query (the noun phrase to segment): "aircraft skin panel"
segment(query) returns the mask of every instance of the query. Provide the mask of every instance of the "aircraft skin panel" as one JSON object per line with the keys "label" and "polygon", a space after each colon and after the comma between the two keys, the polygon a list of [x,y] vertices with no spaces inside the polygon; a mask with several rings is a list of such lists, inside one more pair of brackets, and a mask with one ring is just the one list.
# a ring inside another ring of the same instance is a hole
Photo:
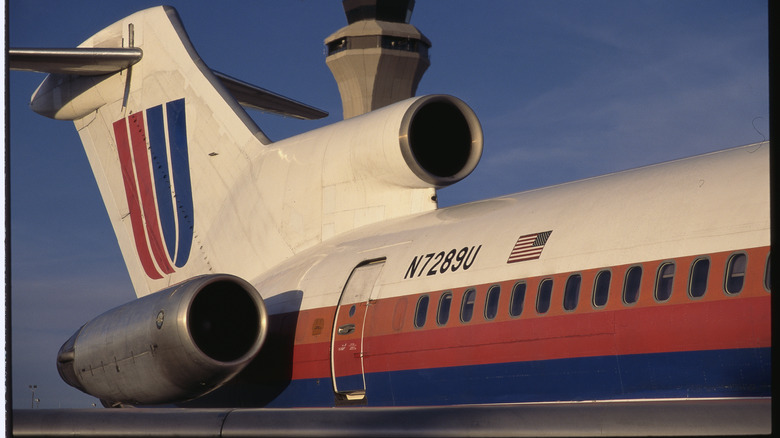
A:
{"label": "aircraft skin panel", "polygon": [[[294,406],[297,394],[308,394],[303,400],[304,407],[316,399],[331,405],[330,388],[321,388],[330,376],[328,330],[314,331],[314,327],[332,327],[338,294],[353,267],[368,259],[387,258],[366,318],[364,363],[368,404],[407,403],[396,384],[403,375],[409,385],[421,389],[433,375],[448,375],[447,370],[463,369],[501,381],[528,375],[540,381],[551,377],[543,372],[548,361],[558,361],[560,372],[582,376],[584,382],[610,375],[627,381],[632,370],[618,365],[638,356],[657,366],[674,363],[660,382],[636,380],[634,390],[612,391],[606,398],[650,397],[641,387],[654,388],[656,396],[685,397],[685,389],[676,383],[693,361],[707,358],[709,369],[703,374],[720,378],[696,385],[699,396],[767,395],[769,390],[770,294],[764,283],[769,250],[767,159],[765,146],[750,146],[441,210],[362,229],[302,253],[289,270],[283,265],[257,283],[267,298],[277,291],[297,289],[305,291],[300,307],[280,307],[273,313],[298,312],[290,384],[272,402],[272,406]],[[533,230],[547,236],[537,259],[507,263],[517,240]],[[724,291],[728,260],[735,254],[746,255],[745,287],[735,296]],[[707,289],[699,298],[688,293],[692,264],[702,258],[709,262]],[[639,266],[643,269],[636,303],[624,304],[622,290],[628,269]],[[674,261],[675,272],[668,300],[654,297],[659,268]],[[612,274],[608,298],[604,306],[593,306],[592,290],[596,276],[605,270]],[[582,277],[578,304],[574,310],[563,309],[564,286],[572,273]],[[497,284],[502,288],[495,320],[486,321],[484,315],[487,289]],[[547,278],[553,281],[549,310],[541,315],[535,308],[539,284]],[[472,320],[464,324],[458,319],[464,293],[472,287],[477,291]],[[521,316],[509,315],[512,288],[519,282],[527,284]],[[446,290],[453,293],[449,319],[442,327],[436,324],[437,303]],[[429,296],[427,321],[421,329],[414,326],[416,305],[423,295]],[[440,272],[445,258],[454,251],[464,253],[459,269]],[[477,384],[465,389],[459,404],[481,392]],[[418,260],[414,276],[409,273],[415,259],[431,254],[428,267]],[[605,214],[592,209],[593,194],[601,198]],[[580,392],[576,399],[601,398],[596,390]],[[612,186],[635,195],[626,198],[609,193]],[[525,401],[534,401],[519,388],[508,392]],[[657,192],[647,197],[638,189],[655,184]],[[468,376],[460,375],[442,385],[450,388]],[[436,269],[432,268],[440,251],[445,254]],[[560,212],[559,202],[572,211],[571,215]],[[669,184],[682,178],[691,180],[689,184]],[[743,181],[755,190],[738,190]],[[752,376],[756,381],[739,381],[741,375]],[[626,215],[632,216],[628,226],[621,225]],[[392,395],[377,398],[373,390]],[[498,375],[492,367],[510,370]],[[595,226],[605,220],[612,227]],[[475,229],[491,230],[487,233],[474,233]],[[734,213],[731,203],[742,209]],[[491,402],[507,401],[499,396]],[[301,264],[308,268],[301,276]]]}
{"label": "aircraft skin panel", "polygon": [[[594,356],[560,359],[459,366],[365,373],[367,406],[409,406],[580,401],[770,397],[772,392],[767,382],[771,375],[771,348],[755,349],[712,350],[611,356]],[[269,408],[314,407],[334,406],[333,388],[322,384],[328,378],[309,378],[292,381],[286,389],[265,406]],[[221,406],[220,399],[207,395],[210,404]],[[739,380],[734,379],[735,374],[741,376]]]}
{"label": "aircraft skin panel", "polygon": [[[486,403],[674,397],[730,397],[769,396],[771,388],[771,329],[770,294],[764,284],[769,247],[764,247],[703,255],[710,261],[709,280],[701,297],[692,298],[688,291],[690,265],[702,257],[692,256],[604,268],[613,274],[607,302],[600,308],[592,304],[592,284],[599,269],[575,272],[583,277],[578,306],[572,311],[563,310],[563,288],[570,273],[520,278],[454,288],[450,315],[446,324],[437,324],[437,305],[443,290],[372,301],[365,319],[364,358],[367,403],[374,406],[415,404]],[[268,406],[331,406],[333,388],[326,383],[330,381],[329,332],[313,330],[317,326],[332,327],[335,307],[301,311],[297,316],[294,350],[280,356],[292,358],[289,385]],[[732,295],[724,292],[724,279],[727,261],[734,254],[745,254],[749,260],[741,293]],[[677,271],[668,301],[658,301],[654,295],[656,270],[671,259],[676,263]],[[624,273],[632,266],[642,266],[645,272],[636,304],[624,304],[622,292]],[[554,283],[550,308],[544,315],[536,311],[536,292],[541,279],[552,278]],[[509,315],[512,287],[521,282],[527,285],[522,313],[518,316]],[[461,301],[466,289],[477,290],[472,321],[465,323],[460,320]],[[486,290],[495,285],[502,289],[494,320],[485,320]],[[427,317],[423,327],[416,327],[416,306],[421,296],[429,296]],[[245,374],[236,384],[252,388],[253,377]],[[202,402],[219,400],[220,390]],[[546,391],[529,391],[530,387],[551,387]],[[271,316],[272,325],[285,315]],[[569,383],[557,387],[562,378]],[[266,361],[262,352],[257,361]]]}
{"label": "aircraft skin panel", "polygon": [[[447,208],[362,228],[301,253],[289,265],[282,263],[273,270],[272,276],[261,276],[252,281],[266,298],[294,287],[306,291],[300,310],[335,305],[341,289],[353,267],[366,260],[387,257],[379,282],[378,298],[396,297],[412,293],[461,287],[466,284],[476,284],[625,265],[628,261],[638,263],[765,246],[769,241],[768,147],[764,144],[746,146],[701,156],[503,197]],[[507,262],[520,236],[552,230],[538,259],[514,263]],[[455,255],[444,272],[440,269],[454,249]],[[456,265],[458,255],[465,247],[463,261]],[[309,268],[303,276],[299,268],[303,264]],[[416,257],[418,267],[410,273]],[[307,257],[318,258],[307,263]]]}
{"label": "aircraft skin panel", "polygon": [[[760,297],[681,304],[666,304],[647,308],[622,309],[566,315],[534,315],[532,305],[528,315],[511,320],[463,324],[456,320],[440,328],[431,320],[427,330],[406,327],[389,333],[385,323],[395,315],[379,314],[381,307],[395,309],[398,302],[378,302],[375,314],[368,315],[371,326],[366,340],[367,372],[378,370],[403,370],[411,368],[442,367],[465,363],[470,365],[517,360],[536,360],[616,354],[633,354],[678,351],[770,347],[769,329],[768,296]],[[327,344],[309,337],[295,343],[293,378],[317,378],[327,374]],[[300,315],[298,333],[306,331],[317,317],[332,313],[330,309],[323,309],[308,316],[306,312]],[[403,316],[410,320],[413,314],[411,310]],[[738,322],[733,314],[742,315]],[[504,308],[498,308],[508,319]],[[380,326],[386,330],[373,329]]]}
{"label": "aircraft skin panel", "polygon": [[[579,401],[767,397],[771,396],[771,388],[767,382],[771,375],[771,348],[751,349],[693,351],[612,356],[592,356],[575,358],[446,367],[365,373],[367,406],[408,406]],[[244,382],[247,387],[237,391],[225,387],[196,401],[181,405],[188,407],[252,406],[275,408],[308,407],[334,407],[334,392],[329,377],[291,380],[282,392],[266,403],[260,395],[251,396],[251,390],[263,389]]]}

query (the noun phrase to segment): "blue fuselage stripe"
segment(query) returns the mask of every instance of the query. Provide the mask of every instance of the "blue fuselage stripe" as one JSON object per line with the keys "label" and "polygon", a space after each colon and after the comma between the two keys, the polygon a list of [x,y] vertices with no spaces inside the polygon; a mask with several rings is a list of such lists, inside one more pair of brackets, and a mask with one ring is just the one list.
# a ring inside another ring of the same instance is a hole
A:
{"label": "blue fuselage stripe", "polygon": [[[591,357],[427,369],[372,373],[366,374],[366,391],[368,406],[406,406],[594,400],[662,398],[731,397],[771,396],[771,348],[758,348]],[[317,406],[333,406],[334,398],[330,379],[305,379],[290,382],[286,389],[267,406],[272,407]]]}

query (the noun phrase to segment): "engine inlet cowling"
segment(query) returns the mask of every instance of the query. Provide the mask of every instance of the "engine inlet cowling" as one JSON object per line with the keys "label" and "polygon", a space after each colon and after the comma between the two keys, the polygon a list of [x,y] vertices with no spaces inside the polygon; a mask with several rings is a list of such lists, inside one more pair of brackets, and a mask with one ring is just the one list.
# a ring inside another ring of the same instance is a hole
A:
{"label": "engine inlet cowling", "polygon": [[448,95],[431,95],[415,100],[405,113],[400,126],[400,145],[403,156],[410,169],[422,180],[436,187],[444,187],[461,180],[470,174],[476,167],[482,154],[483,140],[481,126],[475,114],[463,101]]}
{"label": "engine inlet cowling", "polygon": [[254,287],[240,278],[228,275],[209,275],[196,278],[113,309],[97,317],[80,328],[61,348],[57,360],[58,372],[67,383],[89,394],[112,403],[135,404],[157,404],[178,402],[198,397],[217,388],[240,372],[259,352],[267,333],[267,313],[261,297]]}

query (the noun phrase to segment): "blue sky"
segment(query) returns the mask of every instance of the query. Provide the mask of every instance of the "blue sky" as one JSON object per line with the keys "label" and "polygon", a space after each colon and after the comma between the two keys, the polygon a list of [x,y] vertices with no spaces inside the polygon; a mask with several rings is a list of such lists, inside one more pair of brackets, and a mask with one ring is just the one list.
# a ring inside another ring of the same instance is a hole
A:
{"label": "blue sky", "polygon": [[[418,87],[418,94],[447,93],[461,98],[472,107],[482,122],[486,147],[478,169],[465,180],[439,193],[440,205],[446,206],[535,188],[760,141],[768,138],[767,1],[669,0],[637,1],[504,1],[418,0],[411,20],[432,42],[431,65]],[[136,297],[73,123],[50,120],[28,110],[29,97],[45,75],[11,71],[9,94],[10,135],[11,341],[13,408],[30,408],[29,384],[37,384],[41,408],[88,407],[97,400],[65,385],[56,372],[55,355],[62,343],[81,325],[106,310]],[[329,111],[330,117],[320,121],[303,121],[250,112],[267,135],[276,141],[342,119],[338,88],[325,63],[323,39],[346,24],[340,1],[303,0],[289,1],[168,1],[176,7],[199,54],[211,68]],[[137,10],[158,4],[150,1],[118,2],[92,1],[10,0],[8,6],[9,47],[73,47],[105,26]]]}

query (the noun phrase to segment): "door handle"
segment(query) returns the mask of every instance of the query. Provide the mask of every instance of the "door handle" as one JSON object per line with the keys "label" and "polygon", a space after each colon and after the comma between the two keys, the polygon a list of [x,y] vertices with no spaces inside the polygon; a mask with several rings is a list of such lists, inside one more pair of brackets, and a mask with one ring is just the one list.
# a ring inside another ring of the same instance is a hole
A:
{"label": "door handle", "polygon": [[346,324],[339,327],[338,328],[338,334],[343,335],[349,334],[355,331],[355,324]]}

